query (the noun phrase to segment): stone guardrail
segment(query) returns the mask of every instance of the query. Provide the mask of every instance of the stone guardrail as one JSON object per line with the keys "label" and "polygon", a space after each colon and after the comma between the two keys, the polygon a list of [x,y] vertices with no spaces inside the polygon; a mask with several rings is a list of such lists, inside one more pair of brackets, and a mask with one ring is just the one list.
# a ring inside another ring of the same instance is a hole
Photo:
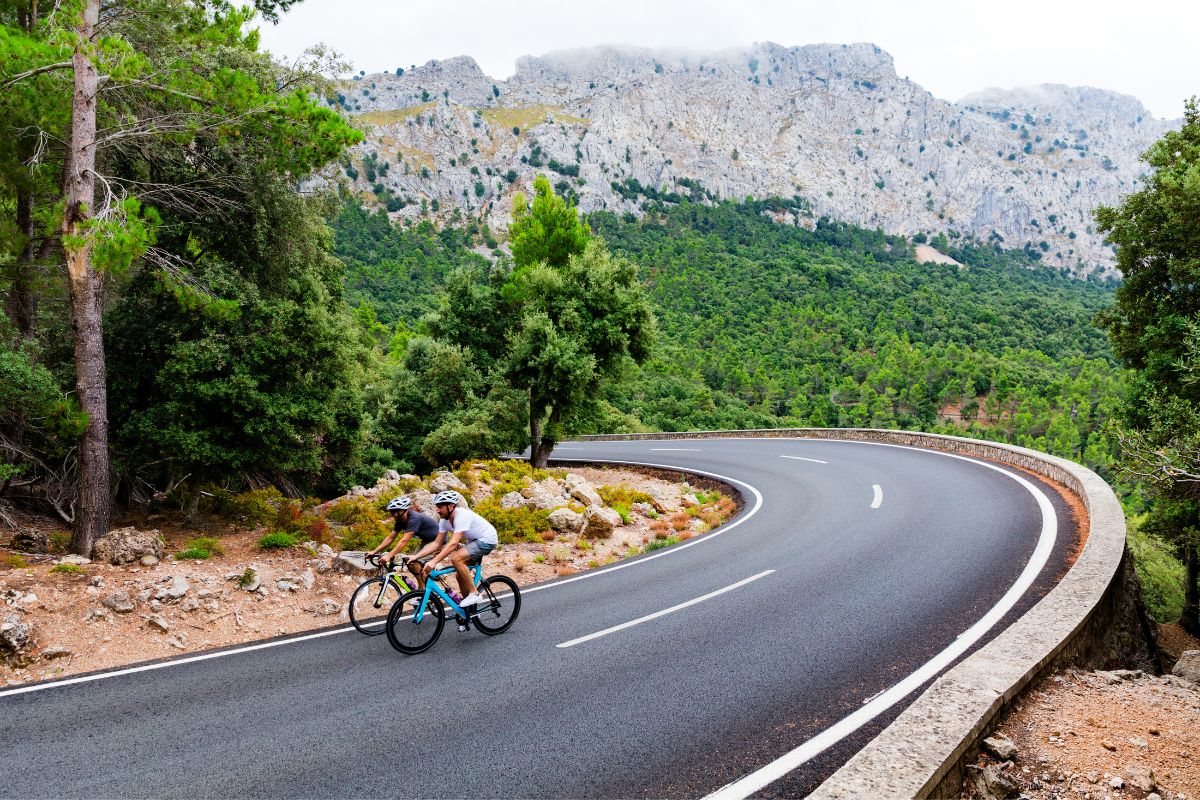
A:
{"label": "stone guardrail", "polygon": [[978,744],[1004,706],[1052,664],[1093,664],[1116,629],[1139,636],[1113,621],[1126,606],[1126,581],[1118,580],[1123,571],[1126,527],[1123,511],[1111,488],[1092,471],[1074,462],[1017,446],[928,433],[865,429],[773,429],[765,430],[582,436],[584,441],[714,438],[801,438],[870,441],[952,452],[1020,467],[1061,484],[1080,498],[1088,514],[1089,536],[1071,568],[1045,597],[996,637],[943,674],[877,736],[809,796],[817,798],[954,796],[961,785],[965,760],[978,752]]}

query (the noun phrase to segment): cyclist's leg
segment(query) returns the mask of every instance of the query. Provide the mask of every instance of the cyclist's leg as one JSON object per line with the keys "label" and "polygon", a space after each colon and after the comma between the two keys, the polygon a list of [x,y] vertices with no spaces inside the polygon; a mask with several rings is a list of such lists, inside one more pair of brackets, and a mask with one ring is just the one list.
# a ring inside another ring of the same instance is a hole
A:
{"label": "cyclist's leg", "polygon": [[450,557],[451,562],[456,572],[456,576],[460,590],[465,598],[474,591],[474,587],[470,569],[467,564],[471,557],[469,550],[469,545],[475,542],[460,543],[459,547],[454,550]]}
{"label": "cyclist's leg", "polygon": [[419,549],[410,557],[409,564],[409,569],[416,578],[419,588],[424,591],[424,576],[421,570],[427,559],[437,551],[438,547],[435,541],[423,546]]}

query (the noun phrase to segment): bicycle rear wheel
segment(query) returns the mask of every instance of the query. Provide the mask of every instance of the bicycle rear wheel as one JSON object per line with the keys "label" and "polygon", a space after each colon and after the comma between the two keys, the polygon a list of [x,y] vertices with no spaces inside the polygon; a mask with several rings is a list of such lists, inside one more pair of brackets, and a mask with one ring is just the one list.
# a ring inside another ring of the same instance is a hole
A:
{"label": "bicycle rear wheel", "polygon": [[402,596],[392,607],[385,627],[388,640],[393,648],[405,654],[418,654],[430,648],[440,635],[445,623],[445,615],[442,602],[436,595],[431,594],[420,622],[416,622],[416,614],[422,603],[425,596],[423,591],[412,591]]}
{"label": "bicycle rear wheel", "polygon": [[376,577],[363,582],[352,594],[349,604],[349,616],[352,623],[359,632],[371,636],[383,634],[385,627],[383,623],[391,607],[404,593],[395,583],[385,577]]}
{"label": "bicycle rear wheel", "polygon": [[476,606],[476,615],[472,620],[480,631],[489,635],[495,635],[506,631],[518,617],[521,605],[521,596],[517,584],[507,576],[497,575],[483,580],[477,590],[485,599]]}

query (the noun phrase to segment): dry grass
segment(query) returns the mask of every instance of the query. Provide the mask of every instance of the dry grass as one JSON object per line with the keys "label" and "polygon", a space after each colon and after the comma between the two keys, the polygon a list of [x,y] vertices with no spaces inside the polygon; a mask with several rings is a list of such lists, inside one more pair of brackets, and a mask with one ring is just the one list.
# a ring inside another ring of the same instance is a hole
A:
{"label": "dry grass", "polygon": [[520,107],[509,107],[478,109],[481,116],[490,124],[495,125],[507,130],[516,127],[527,129],[547,121],[552,115],[555,122],[576,125],[590,125],[590,120],[565,113],[561,106],[541,105]]}
{"label": "dry grass", "polygon": [[386,111],[372,111],[357,115],[353,118],[356,122],[379,126],[392,125],[403,122],[411,117],[422,113],[435,107],[436,101],[432,101],[416,106]]}

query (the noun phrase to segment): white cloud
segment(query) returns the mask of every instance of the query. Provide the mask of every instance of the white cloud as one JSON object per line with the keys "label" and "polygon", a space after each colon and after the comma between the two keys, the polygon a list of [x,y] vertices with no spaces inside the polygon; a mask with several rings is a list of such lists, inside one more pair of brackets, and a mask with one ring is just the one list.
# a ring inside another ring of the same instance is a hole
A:
{"label": "white cloud", "polygon": [[471,55],[492,78],[508,78],[518,57],[604,43],[705,51],[769,41],[788,46],[825,42],[872,42],[893,55],[899,75],[908,76],[938,97],[951,100],[990,86],[1009,87],[1043,83],[1095,86],[1137,96],[1157,117],[1181,117],[1184,99],[1200,92],[1200,49],[1194,42],[1200,26],[1200,4],[1191,0],[1143,0],[1139,3],[1012,1],[1003,4],[973,0],[858,0],[854,3],[825,0],[745,0],[741,3],[712,0],[611,0],[589,4],[562,0],[307,0],[291,10],[278,26],[262,25],[264,47],[279,55],[295,55],[308,45],[324,41],[370,73],[461,55]]}

